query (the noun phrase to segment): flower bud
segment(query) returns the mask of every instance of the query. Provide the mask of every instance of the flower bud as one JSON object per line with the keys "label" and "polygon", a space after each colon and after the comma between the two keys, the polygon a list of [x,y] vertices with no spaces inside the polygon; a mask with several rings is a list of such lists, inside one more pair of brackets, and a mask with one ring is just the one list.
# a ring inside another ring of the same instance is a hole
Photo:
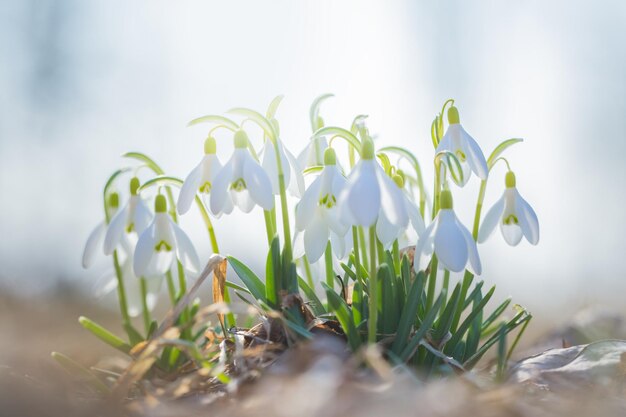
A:
{"label": "flower bud", "polygon": [[165,213],[167,209],[167,202],[165,196],[161,194],[158,194],[155,199],[155,212],[158,213]]}

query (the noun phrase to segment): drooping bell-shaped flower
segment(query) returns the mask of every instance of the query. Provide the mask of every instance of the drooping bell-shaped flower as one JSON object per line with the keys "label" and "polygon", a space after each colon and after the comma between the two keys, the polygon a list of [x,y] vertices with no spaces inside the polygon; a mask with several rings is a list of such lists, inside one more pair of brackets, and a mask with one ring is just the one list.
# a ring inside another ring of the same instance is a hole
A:
{"label": "drooping bell-shaped flower", "polygon": [[385,217],[384,222],[395,227],[406,228],[409,220],[407,211],[402,192],[374,159],[375,154],[373,142],[366,137],[362,144],[361,159],[355,166],[350,174],[345,188],[339,197],[338,204],[340,208],[340,217],[343,222],[351,226],[355,225],[368,227],[374,225],[380,216]]}
{"label": "drooping bell-shaped flower", "polygon": [[478,242],[482,243],[491,235],[497,224],[499,224],[501,232],[506,242],[512,246],[516,246],[524,236],[530,244],[536,245],[539,240],[539,226],[538,219],[533,209],[521,196],[516,187],[516,178],[514,172],[510,171],[506,173],[505,182],[505,190],[502,196],[487,213],[479,230],[478,238]]}
{"label": "drooping bell-shaped flower", "polygon": [[[96,254],[103,249],[104,238],[107,231],[107,224],[106,220],[101,220],[91,233],[88,238],[83,252],[82,261],[82,266],[86,269],[92,267]],[[119,211],[119,194],[115,192],[108,195],[106,207],[108,212],[106,217],[111,218]]]}
{"label": "drooping bell-shaped flower", "polygon": [[[200,162],[187,176],[181,188],[178,199],[177,206],[177,210],[181,215],[186,213],[190,208],[198,192],[208,207],[209,203],[209,198],[212,187],[218,172],[222,169],[222,165],[216,154],[216,140],[210,135],[206,140],[204,146],[204,156]],[[223,211],[227,213],[232,212],[232,201],[227,198]]]}
{"label": "drooping bell-shaped flower", "polygon": [[165,197],[159,193],[155,200],[155,215],[151,224],[140,236],[135,249],[133,267],[136,276],[153,277],[161,276],[168,271],[176,260],[180,261],[184,268],[192,273],[199,272],[199,259],[191,241],[185,233],[170,217],[167,212],[167,203]]}
{"label": "drooping bell-shaped flower", "polygon": [[[389,223],[386,216],[380,213],[376,225],[376,231],[378,239],[386,250],[393,244],[393,242],[401,237],[407,229],[407,227],[402,227]],[[402,201],[405,206],[411,225],[420,237],[425,228],[424,221],[417,207],[414,202],[410,200],[408,196],[403,192],[404,180],[401,175],[394,175],[393,180],[402,194]]]}
{"label": "drooping bell-shaped flower", "polygon": [[[276,139],[283,173],[284,183],[287,188],[292,195],[299,198],[302,196],[305,186],[301,167],[295,157],[284,145],[280,139]],[[272,192],[275,196],[280,194],[277,160],[275,147],[270,139],[265,141],[262,151],[262,161],[261,165],[268,175],[272,186]]]}
{"label": "drooping bell-shaped flower", "polygon": [[270,180],[268,175],[250,153],[248,149],[248,136],[243,130],[238,130],[234,135],[235,149],[230,159],[218,173],[213,183],[213,187],[210,197],[210,210],[215,215],[222,213],[231,213],[233,205],[248,214],[257,204],[265,210],[271,210],[274,206],[274,197]]}
{"label": "drooping bell-shaped flower", "polygon": [[338,197],[345,187],[347,182],[337,165],[335,151],[329,147],[325,152],[324,159],[325,165],[321,173],[311,184],[304,193],[303,197],[296,207],[296,226],[297,230],[304,233],[304,246],[305,252],[310,262],[315,262],[322,256],[330,238],[332,251],[340,258],[344,256],[346,251],[346,242],[344,238],[350,226],[340,220],[337,203]]}
{"label": "drooping bell-shaped flower", "polygon": [[472,172],[477,176],[483,180],[487,179],[488,173],[487,163],[483,153],[476,141],[466,132],[460,123],[460,119],[458,109],[453,106],[448,109],[448,117],[449,125],[447,130],[437,148],[436,152],[448,151],[454,154],[459,161],[462,169],[463,175],[462,181],[452,177],[453,181],[458,185],[462,187],[467,183]]}
{"label": "drooping bell-shaped flower", "polygon": [[130,182],[130,197],[126,204],[111,220],[106,232],[103,248],[106,255],[110,255],[120,244],[125,245],[129,239],[134,240],[130,235],[134,234],[139,235],[148,227],[152,218],[152,214],[144,202],[138,194],[138,190],[140,183],[138,177],[133,177]]}
{"label": "drooping bell-shaped flower", "polygon": [[439,263],[443,268],[453,272],[460,272],[467,268],[469,259],[469,269],[479,276],[482,270],[476,244],[468,229],[462,225],[454,213],[452,196],[450,190],[443,190],[440,195],[440,209],[432,223],[427,227],[419,238],[415,250],[414,267],[416,271],[420,270],[422,259],[429,256],[434,252],[438,259]]}

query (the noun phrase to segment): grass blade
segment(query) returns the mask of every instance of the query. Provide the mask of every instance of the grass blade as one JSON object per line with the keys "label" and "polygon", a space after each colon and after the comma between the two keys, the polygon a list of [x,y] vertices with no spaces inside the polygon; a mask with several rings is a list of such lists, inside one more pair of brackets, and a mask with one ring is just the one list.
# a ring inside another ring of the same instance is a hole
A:
{"label": "grass blade", "polygon": [[100,325],[85,317],[81,316],[79,319],[79,323],[87,330],[94,334],[98,338],[109,345],[120,351],[124,353],[129,354],[131,347],[129,344]]}

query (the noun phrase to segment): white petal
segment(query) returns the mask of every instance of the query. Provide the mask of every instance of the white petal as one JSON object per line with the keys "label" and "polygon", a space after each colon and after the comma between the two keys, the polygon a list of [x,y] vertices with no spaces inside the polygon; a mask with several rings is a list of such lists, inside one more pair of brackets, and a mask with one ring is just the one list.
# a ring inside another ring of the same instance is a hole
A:
{"label": "white petal", "polygon": [[179,214],[184,214],[189,211],[201,183],[203,171],[202,162],[200,162],[188,175],[184,181],[179,194],[177,204],[177,210]]}
{"label": "white petal", "polygon": [[305,254],[304,243],[304,232],[296,230],[293,239],[292,245],[293,255],[293,259],[298,259],[302,258]]}
{"label": "white petal", "polygon": [[457,224],[463,235],[466,243],[468,252],[470,268],[476,275],[480,275],[482,273],[482,269],[481,262],[479,257],[476,243],[473,238],[468,229],[458,221],[457,217]]}
{"label": "white petal", "polygon": [[336,205],[331,208],[324,208],[325,218],[326,223],[330,228],[333,232],[340,236],[344,236],[350,228],[350,226],[346,224],[341,220],[339,210]]}
{"label": "white petal", "polygon": [[231,188],[230,193],[231,200],[233,201],[234,206],[237,206],[242,212],[246,213],[250,213],[255,206],[256,205],[253,199],[251,198],[249,190],[245,189],[241,191],[237,191]]}
{"label": "white petal", "polygon": [[329,239],[329,229],[325,222],[323,217],[322,208],[318,208],[315,212],[311,223],[304,233],[304,239],[305,251],[310,262],[316,262],[323,254]]}
{"label": "white petal", "polygon": [[289,190],[292,195],[299,198],[303,195],[305,187],[304,177],[302,173],[302,169],[296,158],[294,156],[289,150],[285,148],[285,153],[290,165],[290,175]]}
{"label": "white petal", "polygon": [[402,232],[402,229],[390,223],[385,214],[381,211],[376,224],[376,233],[378,238],[385,249],[389,249],[393,242],[399,237]]}
{"label": "white petal", "polygon": [[304,193],[302,198],[295,208],[296,222],[296,228],[301,231],[305,229],[311,220],[318,203],[320,196],[321,176],[318,176],[311,184]]}
{"label": "white petal", "polygon": [[331,231],[330,236],[331,245],[333,252],[338,259],[343,259],[347,257],[352,249],[353,245],[352,237],[352,233],[347,233],[343,236],[338,235]]}
{"label": "white petal", "polygon": [[348,211],[348,216],[341,218],[344,219],[352,217],[356,225],[364,226],[368,227],[374,224],[378,215],[381,204],[381,194],[380,187],[376,178],[375,167],[375,161],[371,160],[361,160],[355,167],[348,180],[348,184],[345,191],[345,206],[341,208]]}
{"label": "white petal", "polygon": [[131,317],[138,317],[142,312],[142,297],[140,284],[140,280],[136,277],[132,271],[132,265],[130,261],[128,261],[121,265],[122,271],[124,278],[124,286],[127,302],[128,312]]}
{"label": "white petal", "polygon": [[404,198],[407,211],[411,224],[419,236],[424,232],[425,228],[424,220],[421,215],[417,206],[405,195]]}
{"label": "white petal", "polygon": [[82,264],[83,268],[89,268],[93,263],[96,252],[101,247],[106,230],[106,225],[103,221],[98,224],[90,234],[87,240],[84,250],[82,260]]}
{"label": "white petal", "polygon": [[450,209],[441,209],[438,215],[438,225],[434,240],[435,252],[442,266],[450,271],[457,272],[463,271],[468,260],[468,248],[463,235],[457,223],[455,213]]}
{"label": "white petal", "polygon": [[473,172],[480,178],[484,180],[488,178],[488,168],[486,160],[482,151],[476,141],[461,127],[460,132],[463,142],[467,160]]}
{"label": "white petal", "polygon": [[200,262],[193,244],[187,235],[178,225],[171,221],[171,226],[175,234],[177,256],[184,268],[189,271],[196,273],[200,271]]}
{"label": "white petal", "polygon": [[117,278],[113,269],[112,268],[108,270],[98,278],[93,286],[92,293],[96,299],[100,299],[104,297],[109,294],[117,288]]}
{"label": "white petal", "polygon": [[426,253],[430,254],[432,249],[432,245],[434,240],[434,237],[438,221],[438,218],[435,218],[424,231],[419,237],[415,248],[414,261],[414,269],[416,272],[420,270],[420,266],[422,262],[422,258]]}
{"label": "white petal", "polygon": [[503,236],[506,242],[511,246],[516,246],[521,240],[523,236],[522,230],[519,225],[513,224],[505,224],[504,222],[500,222],[500,229]]}
{"label": "white petal", "polygon": [[214,180],[210,196],[210,210],[215,215],[225,212],[226,202],[231,198],[229,192],[229,186],[233,180],[234,172],[234,163],[235,155],[234,155],[219,172]]}
{"label": "white petal", "polygon": [[501,222],[502,214],[504,210],[505,202],[505,195],[503,195],[489,210],[485,216],[479,229],[478,238],[478,242],[481,243],[485,242],[486,240],[492,233],[498,223]]}
{"label": "white petal", "polygon": [[[270,140],[266,140],[263,146],[262,153],[262,167],[268,175],[271,185],[272,193],[276,195],[280,193],[278,181],[278,170],[274,146]],[[285,168],[283,165],[283,170]],[[287,181],[284,182],[287,184]]]}
{"label": "white petal", "polygon": [[175,259],[175,253],[172,251],[155,251],[148,264],[145,270],[143,275],[147,278],[151,278],[152,279],[163,276],[171,267]]}
{"label": "white petal", "polygon": [[518,220],[523,233],[526,238],[531,244],[535,245],[539,242],[540,234],[538,219],[536,214],[532,208],[521,196],[516,189],[516,205],[519,216]]}
{"label": "white petal", "polygon": [[377,177],[381,192],[381,209],[385,214],[389,223],[399,228],[404,229],[408,226],[409,219],[406,209],[403,192],[383,170],[380,166],[376,164],[375,167]]}
{"label": "white petal", "polygon": [[249,192],[252,199],[257,204],[265,210],[271,210],[274,206],[274,197],[272,193],[272,187],[268,175],[263,169],[252,157],[248,152],[245,158],[243,166],[243,178],[246,183],[246,187]]}
{"label": "white petal", "polygon": [[105,255],[111,255],[120,242],[124,233],[127,222],[129,207],[127,203],[124,208],[117,212],[108,225],[103,247]]}
{"label": "white petal", "polygon": [[156,226],[154,221],[140,236],[136,246],[133,258],[133,270],[136,276],[143,276],[150,261],[150,260],[155,252],[155,230]]}
{"label": "white petal", "polygon": [[443,151],[447,151],[454,152],[452,148],[452,133],[456,128],[453,127],[454,125],[450,126],[449,126],[441,140],[438,145],[435,153],[439,153]]}
{"label": "white petal", "polygon": [[147,228],[151,222],[153,217],[151,212],[143,200],[137,195],[138,200],[135,208],[133,221],[135,233],[139,234],[143,232]]}

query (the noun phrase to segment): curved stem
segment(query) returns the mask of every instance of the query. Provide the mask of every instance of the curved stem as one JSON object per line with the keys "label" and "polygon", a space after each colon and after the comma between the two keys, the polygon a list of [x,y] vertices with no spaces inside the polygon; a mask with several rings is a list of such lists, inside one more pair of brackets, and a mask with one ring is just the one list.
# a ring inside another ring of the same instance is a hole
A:
{"label": "curved stem", "polygon": [[199,209],[204,222],[208,232],[210,240],[213,253],[219,253],[219,249],[214,229],[211,220],[207,211],[201,199],[196,195],[195,200]]}
{"label": "curved stem", "polygon": [[304,267],[307,283],[308,284],[310,288],[314,289],[314,283],[312,275],[310,263],[307,256],[305,254],[302,258],[302,260]]}

